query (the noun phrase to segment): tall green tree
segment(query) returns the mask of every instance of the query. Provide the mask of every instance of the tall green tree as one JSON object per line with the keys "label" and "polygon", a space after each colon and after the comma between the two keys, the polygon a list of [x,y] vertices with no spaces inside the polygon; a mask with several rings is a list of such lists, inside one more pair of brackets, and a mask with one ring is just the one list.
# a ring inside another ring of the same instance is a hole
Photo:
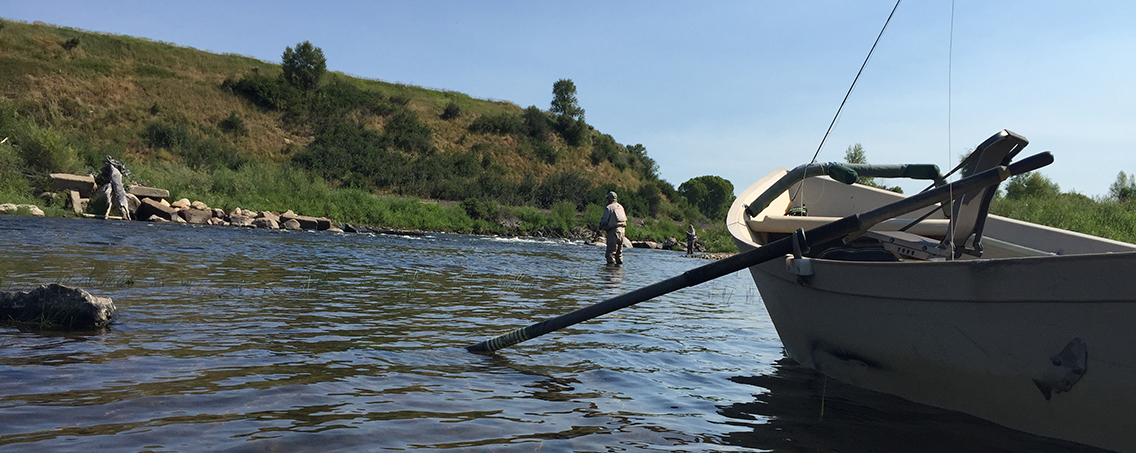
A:
{"label": "tall green tree", "polygon": [[1006,198],[1012,200],[1016,200],[1028,198],[1054,198],[1061,194],[1059,185],[1037,172],[1029,172],[1011,177],[1006,186]]}
{"label": "tall green tree", "polygon": [[309,90],[317,88],[322,77],[326,70],[326,59],[321,49],[312,45],[308,40],[296,45],[295,50],[288,46],[283,54],[283,77],[291,85],[302,89]]}
{"label": "tall green tree", "polygon": [[1124,172],[1120,171],[1115,182],[1109,187],[1109,197],[1114,200],[1119,201],[1126,201],[1134,198],[1136,194],[1136,174],[1132,175],[1128,175]]}
{"label": "tall green tree", "polygon": [[732,183],[718,176],[709,175],[693,178],[679,186],[678,191],[689,203],[697,208],[704,215],[712,219],[719,219],[724,217],[734,199]]}
{"label": "tall green tree", "polygon": [[571,79],[561,79],[554,83],[553,90],[553,98],[551,105],[550,112],[563,118],[574,120],[583,120],[584,116],[584,110],[578,105],[578,101],[576,95],[576,87]]}
{"label": "tall green tree", "polygon": [[578,104],[576,93],[576,87],[571,79],[560,79],[553,85],[553,99],[551,103],[550,112],[556,116],[556,125],[560,134],[570,146],[583,146],[591,139],[590,129],[584,120],[584,110]]}

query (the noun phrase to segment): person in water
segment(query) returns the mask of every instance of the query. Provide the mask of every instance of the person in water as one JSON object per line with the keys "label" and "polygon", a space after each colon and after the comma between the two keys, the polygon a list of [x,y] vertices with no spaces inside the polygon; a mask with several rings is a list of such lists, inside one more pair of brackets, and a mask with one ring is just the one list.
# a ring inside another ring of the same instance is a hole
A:
{"label": "person in water", "polygon": [[599,228],[605,232],[606,248],[605,258],[608,264],[623,265],[623,257],[622,253],[625,230],[627,219],[624,207],[616,201],[617,197],[616,192],[609,192],[606,197],[608,202],[600,221]]}
{"label": "person in water", "polygon": [[686,247],[686,251],[687,255],[693,255],[694,251],[694,246],[697,239],[696,231],[693,225],[689,225],[689,228],[687,232],[687,236],[686,240],[687,244]]}

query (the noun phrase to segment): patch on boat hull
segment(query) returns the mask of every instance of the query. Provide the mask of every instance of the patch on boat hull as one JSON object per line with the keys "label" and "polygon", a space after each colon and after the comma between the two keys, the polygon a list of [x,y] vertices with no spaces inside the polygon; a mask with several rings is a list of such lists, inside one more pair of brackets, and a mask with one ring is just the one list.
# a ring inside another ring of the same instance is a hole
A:
{"label": "patch on boat hull", "polygon": [[1061,352],[1050,357],[1050,362],[1040,378],[1032,380],[1042,393],[1046,400],[1050,400],[1053,393],[1068,392],[1072,387],[1084,374],[1087,370],[1087,345],[1079,338],[1073,338]]}
{"label": "patch on boat hull", "polygon": [[817,370],[824,372],[822,363],[824,362],[823,358],[830,357],[845,363],[847,365],[855,365],[859,367],[868,368],[883,371],[887,370],[883,364],[876,360],[855,352],[815,340],[810,342],[810,352]]}

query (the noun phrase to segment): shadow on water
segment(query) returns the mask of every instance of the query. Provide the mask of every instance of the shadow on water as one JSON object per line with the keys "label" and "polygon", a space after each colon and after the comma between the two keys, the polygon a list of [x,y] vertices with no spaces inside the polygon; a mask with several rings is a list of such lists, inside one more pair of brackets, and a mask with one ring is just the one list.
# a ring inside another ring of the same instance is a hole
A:
{"label": "shadow on water", "polygon": [[911,402],[898,397],[855,387],[827,377],[788,358],[775,361],[772,373],[755,376],[730,378],[736,383],[750,385],[762,389],[754,401],[721,407],[719,413],[727,418],[726,423],[743,429],[722,435],[723,444],[779,452],[908,452],[1101,452],[1106,451],[1074,443],[1041,437],[1010,429],[970,415]]}

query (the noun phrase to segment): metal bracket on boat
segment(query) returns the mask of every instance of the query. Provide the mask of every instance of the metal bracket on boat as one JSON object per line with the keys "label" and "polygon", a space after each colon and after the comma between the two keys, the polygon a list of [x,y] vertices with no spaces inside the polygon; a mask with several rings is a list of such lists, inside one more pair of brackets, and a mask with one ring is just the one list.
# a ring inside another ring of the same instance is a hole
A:
{"label": "metal bracket on boat", "polygon": [[1041,391],[1046,400],[1050,400],[1053,393],[1068,392],[1087,371],[1087,345],[1078,337],[1070,341],[1061,352],[1050,357],[1047,366],[1040,379],[1033,379],[1034,383]]}
{"label": "metal bracket on boat", "polygon": [[811,259],[803,257],[803,254],[810,251],[805,235],[804,228],[799,228],[792,234],[793,258],[787,259],[787,271],[798,276],[810,276],[814,275],[811,265]]}
{"label": "metal bracket on boat", "polygon": [[923,260],[934,258],[946,258],[949,254],[948,250],[944,248],[937,242],[924,237],[904,232],[882,232],[866,231],[863,236],[878,240],[885,250],[907,257]]}

